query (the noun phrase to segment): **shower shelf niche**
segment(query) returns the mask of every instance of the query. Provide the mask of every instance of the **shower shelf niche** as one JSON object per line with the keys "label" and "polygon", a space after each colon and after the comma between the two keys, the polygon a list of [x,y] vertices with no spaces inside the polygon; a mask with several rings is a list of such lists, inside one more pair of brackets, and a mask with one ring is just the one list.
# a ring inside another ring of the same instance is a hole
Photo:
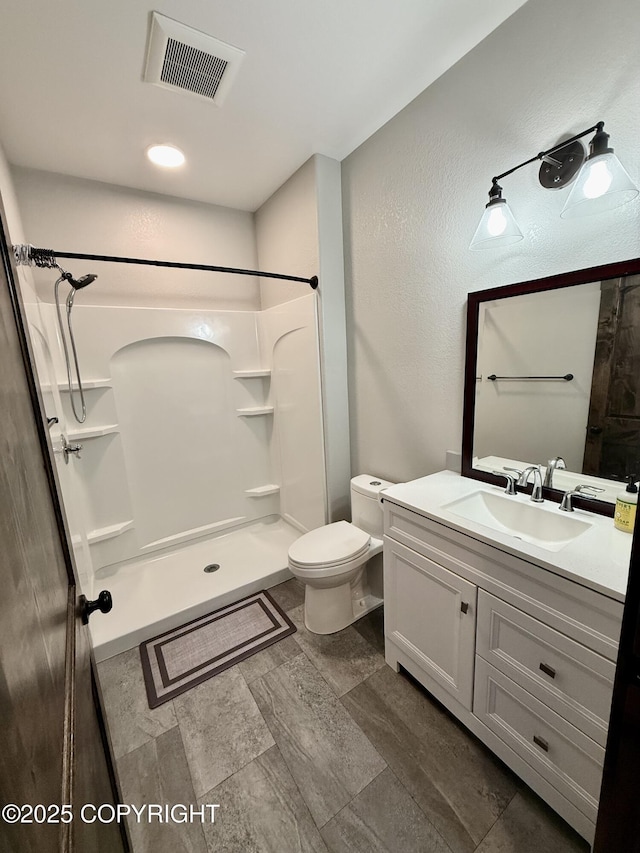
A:
{"label": "shower shelf niche", "polygon": [[258,369],[256,370],[237,370],[233,371],[234,378],[239,379],[266,378],[269,378],[271,375],[271,369]]}
{"label": "shower shelf niche", "polygon": [[[96,379],[94,380],[82,380],[82,386],[84,390],[108,388],[112,387],[112,379]],[[61,393],[69,393],[69,389],[68,382],[57,382],[57,387]],[[41,387],[43,391],[50,391],[53,386],[49,383],[43,383]],[[76,391],[80,388],[77,383],[72,383],[72,391]]]}
{"label": "shower shelf niche", "polygon": [[250,407],[237,409],[238,416],[243,417],[250,417],[273,414],[274,410],[274,406],[260,406],[258,407]]}
{"label": "shower shelf niche", "polygon": [[105,540],[114,538],[133,528],[135,523],[132,519],[122,522],[91,530],[87,534],[87,539],[90,545],[96,544]]}
{"label": "shower shelf niche", "polygon": [[111,424],[109,425],[69,430],[67,433],[67,439],[87,439],[100,437],[119,432],[119,424]]}
{"label": "shower shelf niche", "polygon": [[280,487],[274,483],[265,485],[245,490],[245,494],[250,497],[259,498],[280,493]]}

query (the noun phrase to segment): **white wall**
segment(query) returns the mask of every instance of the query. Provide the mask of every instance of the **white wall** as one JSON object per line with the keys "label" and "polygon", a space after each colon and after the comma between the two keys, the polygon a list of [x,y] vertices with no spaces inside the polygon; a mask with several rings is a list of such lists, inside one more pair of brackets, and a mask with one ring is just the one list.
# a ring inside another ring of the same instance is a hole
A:
{"label": "white wall", "polygon": [[14,243],[24,242],[24,231],[15,193],[15,186],[10,172],[10,168],[1,144],[0,145],[0,193],[2,196],[3,204],[11,241]]}
{"label": "white wall", "polygon": [[[23,243],[26,241],[22,218],[17,199],[14,182],[10,167],[1,144],[0,145],[0,194],[2,198],[9,233],[8,238],[12,245]],[[25,302],[35,302],[37,299],[31,269],[19,269],[21,292]]]}
{"label": "white wall", "polygon": [[407,480],[444,468],[446,449],[459,449],[461,440],[466,293],[471,291],[639,256],[640,202],[582,220],[562,220],[558,217],[568,191],[549,192],[539,187],[534,164],[502,181],[506,196],[527,238],[515,246],[470,253],[468,246],[486,202],[491,177],[603,119],[615,150],[635,181],[640,180],[640,54],[640,5],[623,0],[601,4],[594,0],[531,0],[342,163],[346,260],[352,470],[370,470],[390,480]]}
{"label": "white wall", "polygon": [[[318,289],[320,332],[320,353],[322,365],[326,467],[329,519],[333,521],[350,517],[350,445],[346,329],[341,173],[340,164],[335,160],[317,154],[315,158],[318,219],[319,271],[320,283]],[[356,470],[351,474],[369,473]]]}
{"label": "white wall", "polygon": [[[308,278],[319,273],[319,259],[316,182],[314,158],[311,158],[286,181],[255,213],[255,221],[258,269],[269,272],[278,272]],[[305,294],[310,290],[304,283],[282,281],[274,279],[263,279],[260,286],[261,307],[265,309]]]}
{"label": "white wall", "polygon": [[[314,155],[255,213],[259,268],[266,271],[280,271],[304,277],[319,276],[320,283],[317,291],[321,364],[322,363],[324,440],[327,488],[327,510],[329,521],[350,517],[349,490],[350,462],[344,284],[344,260],[342,226],[342,207],[340,163],[327,157]],[[310,290],[306,285],[263,279],[261,285],[262,308],[269,308],[300,296]]]}
{"label": "white wall", "polygon": [[[13,168],[16,189],[25,224],[26,242],[59,251],[121,256],[256,269],[257,264],[252,213],[41,171]],[[98,272],[98,281],[78,295],[77,303],[87,305],[125,305],[253,310],[259,308],[259,280],[245,276],[69,260],[60,264],[76,275]],[[36,271],[38,291],[44,301],[53,301],[52,272]]]}
{"label": "white wall", "polygon": [[316,309],[317,304],[313,294],[309,293],[261,312],[257,316],[262,364],[271,366],[269,399],[274,408],[272,442],[272,469],[280,486],[280,513],[285,519],[304,532],[323,525],[326,520],[326,488]]}

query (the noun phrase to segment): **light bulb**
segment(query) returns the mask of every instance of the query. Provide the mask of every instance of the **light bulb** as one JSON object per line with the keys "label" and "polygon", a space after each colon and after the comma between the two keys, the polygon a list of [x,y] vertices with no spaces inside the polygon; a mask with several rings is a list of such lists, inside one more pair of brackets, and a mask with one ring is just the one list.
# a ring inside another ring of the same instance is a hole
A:
{"label": "light bulb", "polygon": [[487,222],[487,230],[491,237],[497,237],[504,233],[507,226],[507,220],[502,209],[502,205],[496,205],[490,212]]}
{"label": "light bulb", "polygon": [[182,151],[173,145],[165,144],[150,146],[147,150],[147,156],[152,163],[159,166],[167,168],[175,168],[184,164],[186,158]]}
{"label": "light bulb", "polygon": [[584,196],[590,199],[597,198],[605,194],[609,189],[612,183],[613,177],[605,161],[599,161],[591,164],[588,177],[585,181],[583,189]]}
{"label": "light bulb", "polygon": [[561,214],[561,218],[571,218],[586,215],[595,214],[614,209],[636,198],[639,194],[637,188],[612,150],[589,157],[585,162],[573,185]]}
{"label": "light bulb", "polygon": [[471,250],[511,244],[524,238],[505,199],[498,197],[494,197],[485,208],[484,212],[470,245]]}

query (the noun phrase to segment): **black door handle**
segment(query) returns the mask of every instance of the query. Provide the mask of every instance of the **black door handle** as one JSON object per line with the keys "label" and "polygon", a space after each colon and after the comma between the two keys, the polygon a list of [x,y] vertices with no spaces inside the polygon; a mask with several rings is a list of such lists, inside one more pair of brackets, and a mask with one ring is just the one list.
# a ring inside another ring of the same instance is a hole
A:
{"label": "black door handle", "polygon": [[600,435],[603,431],[602,427],[598,426],[593,426],[589,427],[589,433],[592,435]]}
{"label": "black door handle", "polygon": [[85,595],[81,595],[79,600],[81,620],[84,625],[88,624],[89,618],[92,613],[97,610],[105,614],[111,611],[113,604],[111,593],[107,590],[103,590],[99,594],[97,599],[92,601],[88,600]]}

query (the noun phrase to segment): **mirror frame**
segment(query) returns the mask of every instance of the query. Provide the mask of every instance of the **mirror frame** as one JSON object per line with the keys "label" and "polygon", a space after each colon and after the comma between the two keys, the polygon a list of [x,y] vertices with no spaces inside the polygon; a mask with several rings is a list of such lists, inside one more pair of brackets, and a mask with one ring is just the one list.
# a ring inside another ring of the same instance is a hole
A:
{"label": "mirror frame", "polygon": [[[640,257],[630,260],[563,273],[547,277],[469,293],[467,305],[466,354],[465,364],[462,451],[461,476],[496,485],[503,485],[503,480],[496,475],[473,468],[473,441],[474,437],[478,331],[480,304],[486,301],[540,292],[640,273]],[[614,513],[614,504],[606,501],[576,499],[573,504],[578,508],[612,517]],[[564,493],[560,490],[545,488],[543,492],[545,500],[560,502]],[[531,484],[525,488],[517,487],[519,491],[530,494],[532,490]]]}

